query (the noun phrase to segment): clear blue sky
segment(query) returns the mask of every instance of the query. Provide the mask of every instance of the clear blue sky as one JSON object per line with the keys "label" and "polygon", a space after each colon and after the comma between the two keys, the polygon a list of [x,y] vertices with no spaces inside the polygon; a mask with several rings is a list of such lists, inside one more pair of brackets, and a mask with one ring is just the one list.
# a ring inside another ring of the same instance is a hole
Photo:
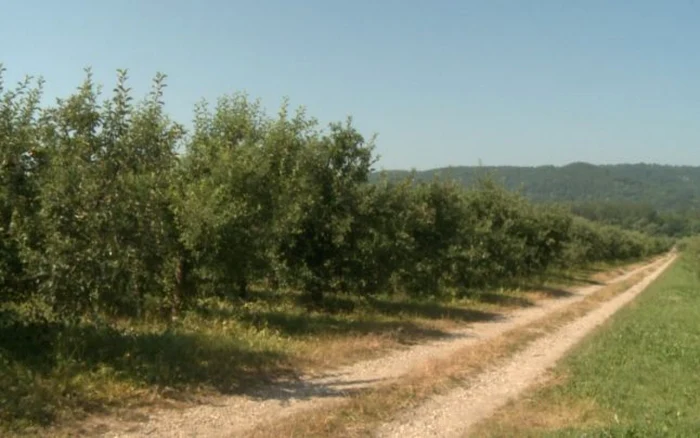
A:
{"label": "clear blue sky", "polygon": [[425,169],[438,166],[483,164],[534,165],[586,161],[596,163],[645,162],[700,165],[700,3],[696,1],[521,0],[503,1],[296,0],[222,1],[205,0],[41,1],[4,1],[0,18],[0,61],[6,65],[8,80],[16,81],[25,74],[42,75],[47,81],[47,99],[67,95],[83,80],[83,67],[92,66],[97,80],[111,90],[117,68],[129,68],[133,88],[142,95],[157,70],[169,74],[166,106],[176,120],[189,122],[194,104],[203,97],[211,101],[224,94],[242,90],[261,98],[269,111],[275,111],[284,95],[325,123],[353,115],[359,129],[368,136],[377,132],[381,167]]}

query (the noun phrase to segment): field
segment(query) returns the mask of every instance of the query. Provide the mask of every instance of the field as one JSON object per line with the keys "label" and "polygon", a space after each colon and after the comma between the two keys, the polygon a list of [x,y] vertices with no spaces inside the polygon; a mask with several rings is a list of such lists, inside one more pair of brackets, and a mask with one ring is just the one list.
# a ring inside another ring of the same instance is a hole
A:
{"label": "field", "polygon": [[493,418],[480,426],[473,436],[536,436],[557,437],[602,436],[626,437],[659,436],[697,436],[700,431],[700,362],[700,265],[696,249],[692,248],[631,305],[614,316],[612,320],[583,343],[552,373],[548,381],[528,395],[505,407]]}

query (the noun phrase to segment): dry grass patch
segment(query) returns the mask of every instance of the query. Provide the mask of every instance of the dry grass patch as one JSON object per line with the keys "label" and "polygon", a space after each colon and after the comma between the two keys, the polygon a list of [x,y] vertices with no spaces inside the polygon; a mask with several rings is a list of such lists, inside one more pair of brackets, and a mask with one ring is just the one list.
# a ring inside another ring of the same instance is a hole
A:
{"label": "dry grass patch", "polygon": [[548,399],[545,410],[543,407],[543,394],[553,392],[556,388],[564,386],[569,381],[569,375],[564,372],[558,372],[550,372],[543,382],[530,390],[529,395],[509,402],[487,420],[476,425],[467,436],[487,437],[491,438],[502,437],[531,437],[539,436],[547,431],[559,429],[575,424],[585,427],[595,427],[603,424],[607,413],[591,398],[576,400],[565,398]]}
{"label": "dry grass patch", "polygon": [[[377,425],[390,420],[396,413],[415,406],[432,395],[443,392],[454,386],[456,382],[482,371],[488,365],[507,356],[517,343],[505,336],[500,336],[494,340],[460,352],[447,359],[430,361],[398,382],[366,390],[350,396],[347,400],[340,401],[310,412],[305,412],[277,423],[261,427],[251,433],[250,437],[270,437],[274,436],[297,437],[354,437],[365,436]],[[536,334],[523,332],[518,338],[519,342],[526,341],[526,338],[537,338]]]}
{"label": "dry grass patch", "polygon": [[382,356],[389,350],[403,346],[400,335],[396,334],[386,333],[384,334],[362,335],[327,338],[320,338],[313,340],[306,340],[298,342],[294,349],[294,360],[296,367],[308,374],[312,374],[352,364],[362,360],[367,360]]}
{"label": "dry grass patch", "polygon": [[479,426],[470,432],[468,436],[487,437],[491,438],[504,437],[533,437],[540,436],[548,431],[569,427],[574,424],[584,428],[594,428],[605,424],[606,414],[599,405],[593,399],[577,400],[562,400],[557,403],[548,403],[546,410],[542,409],[542,402],[534,398],[530,398],[508,404],[496,414],[488,424]]}

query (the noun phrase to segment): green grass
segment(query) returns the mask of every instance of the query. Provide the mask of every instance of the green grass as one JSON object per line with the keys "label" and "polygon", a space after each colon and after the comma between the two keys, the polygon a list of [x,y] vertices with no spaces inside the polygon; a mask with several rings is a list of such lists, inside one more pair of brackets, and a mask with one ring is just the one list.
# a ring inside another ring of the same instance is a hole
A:
{"label": "green grass", "polygon": [[614,437],[700,437],[700,259],[690,250],[634,302],[614,316],[612,320],[583,343],[555,370],[552,381],[529,395],[503,408],[498,414],[477,429],[477,436]]}
{"label": "green grass", "polygon": [[[534,295],[507,289],[481,293],[467,299],[451,300],[418,300],[399,295],[370,297],[329,296],[324,309],[308,310],[299,293],[254,291],[248,301],[204,300],[171,325],[160,321],[111,320],[100,322],[86,320],[78,324],[68,324],[38,305],[3,305],[0,309],[0,432],[27,433],[57,424],[64,424],[91,414],[155,403],[191,402],[208,395],[242,393],[271,380],[349,363],[382,354],[388,349],[445,336],[449,330],[473,322],[495,319],[503,309],[533,305]],[[602,267],[566,273],[557,272],[537,281],[522,282],[522,288],[539,290],[539,295],[561,296],[567,292],[550,285],[592,282],[587,278],[606,269]]]}

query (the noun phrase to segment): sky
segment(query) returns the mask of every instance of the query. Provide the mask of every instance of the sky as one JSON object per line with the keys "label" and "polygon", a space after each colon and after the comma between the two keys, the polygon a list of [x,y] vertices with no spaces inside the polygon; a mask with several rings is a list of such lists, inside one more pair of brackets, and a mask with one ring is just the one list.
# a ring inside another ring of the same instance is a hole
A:
{"label": "sky", "polygon": [[375,134],[379,169],[421,169],[462,165],[561,165],[577,161],[596,163],[652,162],[666,164],[700,165],[700,1],[594,0],[549,1],[333,0],[135,0],[109,1],[1,0],[0,27],[0,62],[6,67],[5,82],[16,82],[26,74],[44,77],[46,101],[68,96],[82,81],[85,67],[91,67],[97,82],[112,90],[118,68],[128,68],[132,87],[138,96],[145,94],[156,71],[168,74],[167,109],[173,118],[188,125],[194,105],[203,99],[213,102],[221,95],[244,91],[274,114],[285,96],[325,124],[352,116],[356,126],[368,138]]}

